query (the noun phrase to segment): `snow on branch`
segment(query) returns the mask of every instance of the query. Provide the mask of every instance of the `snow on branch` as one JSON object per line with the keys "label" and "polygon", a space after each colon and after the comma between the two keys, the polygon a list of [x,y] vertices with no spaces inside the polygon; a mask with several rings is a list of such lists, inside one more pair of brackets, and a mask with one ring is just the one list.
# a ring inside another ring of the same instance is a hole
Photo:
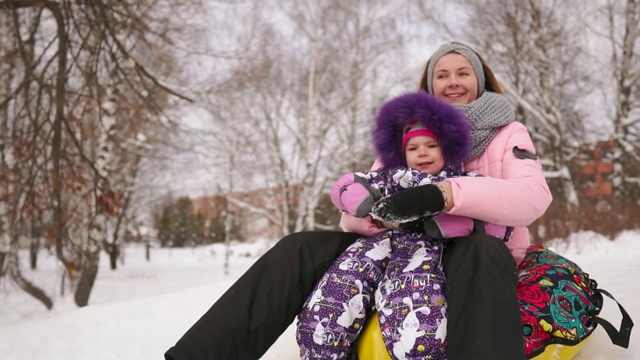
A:
{"label": "snow on branch", "polygon": [[264,216],[274,223],[279,224],[280,223],[279,219],[266,209],[265,208],[257,207],[253,205],[248,202],[242,200],[231,196],[227,196],[227,200],[231,203],[239,207]]}
{"label": "snow on branch", "polygon": [[518,95],[518,93],[508,81],[503,81],[501,78],[500,82],[506,93],[509,95],[521,106],[539,122],[548,132],[552,134],[557,132],[549,122],[545,115],[541,112],[534,106],[525,99]]}

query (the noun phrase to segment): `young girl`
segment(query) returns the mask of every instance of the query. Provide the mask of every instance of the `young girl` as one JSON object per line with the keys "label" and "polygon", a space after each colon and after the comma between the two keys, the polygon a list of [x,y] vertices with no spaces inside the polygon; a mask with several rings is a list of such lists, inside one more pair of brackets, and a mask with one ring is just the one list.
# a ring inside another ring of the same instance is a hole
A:
{"label": "young girl", "polygon": [[[349,247],[334,263],[316,286],[299,315],[297,338],[302,359],[346,358],[351,345],[363,327],[368,313],[374,307],[374,299],[387,349],[395,359],[446,359],[446,304],[444,290],[444,275],[441,263],[444,242],[443,238],[468,235],[474,227],[473,219],[443,214],[432,219],[431,231],[426,234],[422,227],[413,232],[411,228],[390,230],[370,237],[362,237]],[[339,209],[358,217],[367,217],[377,200],[408,188],[440,182],[446,178],[463,175],[462,164],[468,154],[470,146],[469,127],[466,120],[458,110],[423,91],[401,95],[382,106],[376,120],[376,127],[373,133],[374,148],[386,167],[367,173],[350,173],[343,176],[336,182],[332,190],[332,201]],[[505,226],[487,226],[488,232],[500,238],[505,238]]]}

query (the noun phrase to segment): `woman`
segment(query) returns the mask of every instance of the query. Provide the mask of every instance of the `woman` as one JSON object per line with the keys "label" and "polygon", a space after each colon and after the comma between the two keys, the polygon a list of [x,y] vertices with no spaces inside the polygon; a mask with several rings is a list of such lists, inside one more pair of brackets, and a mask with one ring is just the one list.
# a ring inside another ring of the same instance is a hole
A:
{"label": "woman", "polygon": [[[401,220],[418,214],[422,216],[440,211],[516,228],[507,244],[491,236],[476,234],[451,240],[443,257],[448,305],[447,343],[449,360],[490,359],[518,360],[525,359],[516,294],[516,261],[521,260],[529,241],[526,226],[542,215],[551,202],[551,196],[529,134],[524,125],[514,121],[514,113],[497,94],[502,91],[490,68],[471,48],[458,43],[447,43],[435,52],[427,64],[419,87],[450,103],[460,106],[470,120],[472,134],[472,155],[465,165],[465,170],[479,173],[485,177],[449,179],[444,184],[442,193],[437,187],[425,186],[401,192],[379,203],[380,216],[392,220]],[[341,225],[347,232],[305,232],[288,235],[255,263],[165,355],[166,360],[199,359],[259,359],[294,319],[315,284],[332,263],[360,234],[369,235],[385,231],[371,222],[366,222],[344,215]]]}

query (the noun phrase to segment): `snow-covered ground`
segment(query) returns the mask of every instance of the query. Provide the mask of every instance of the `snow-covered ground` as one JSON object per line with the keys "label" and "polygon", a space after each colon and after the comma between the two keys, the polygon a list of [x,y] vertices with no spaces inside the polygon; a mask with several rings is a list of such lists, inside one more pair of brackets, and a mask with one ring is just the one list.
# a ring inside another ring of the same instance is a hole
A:
{"label": "snow-covered ground", "polygon": [[[265,250],[265,242],[251,246],[235,246],[229,276],[224,276],[222,263],[223,253],[221,246],[213,246],[194,249],[153,249],[150,262],[145,261],[143,248],[131,247],[126,249],[125,264],[116,271],[109,271],[107,257],[101,259],[101,266],[89,306],[79,309],[69,300],[63,301],[60,295],[60,268],[53,257],[42,250],[38,270],[32,271],[23,266],[23,273],[27,279],[45,290],[55,301],[54,309],[50,311],[4,279],[0,280],[0,358],[6,360],[101,360],[120,359],[130,360],[162,359],[164,353],[211,305],[257,257],[246,257],[246,253],[257,254]],[[626,232],[612,242],[591,232],[573,235],[568,242],[556,244],[553,248],[577,263],[622,303],[633,318],[640,319],[640,282],[634,277],[640,270],[640,232]],[[640,359],[640,336],[633,332],[629,350],[611,344],[604,330],[598,327],[575,360],[625,359]],[[298,359],[293,327],[290,327],[262,359],[267,360]],[[621,320],[615,302],[606,300],[602,316],[617,326]]]}

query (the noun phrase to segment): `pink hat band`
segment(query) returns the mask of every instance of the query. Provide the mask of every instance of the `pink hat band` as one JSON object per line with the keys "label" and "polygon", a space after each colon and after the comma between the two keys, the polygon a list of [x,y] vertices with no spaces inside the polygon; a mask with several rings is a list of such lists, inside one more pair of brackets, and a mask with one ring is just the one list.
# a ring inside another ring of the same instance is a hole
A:
{"label": "pink hat band", "polygon": [[420,123],[416,122],[409,126],[404,129],[404,134],[402,140],[402,148],[404,152],[405,146],[408,140],[414,137],[419,136],[427,136],[432,138],[437,141],[437,136],[430,130],[426,128]]}

